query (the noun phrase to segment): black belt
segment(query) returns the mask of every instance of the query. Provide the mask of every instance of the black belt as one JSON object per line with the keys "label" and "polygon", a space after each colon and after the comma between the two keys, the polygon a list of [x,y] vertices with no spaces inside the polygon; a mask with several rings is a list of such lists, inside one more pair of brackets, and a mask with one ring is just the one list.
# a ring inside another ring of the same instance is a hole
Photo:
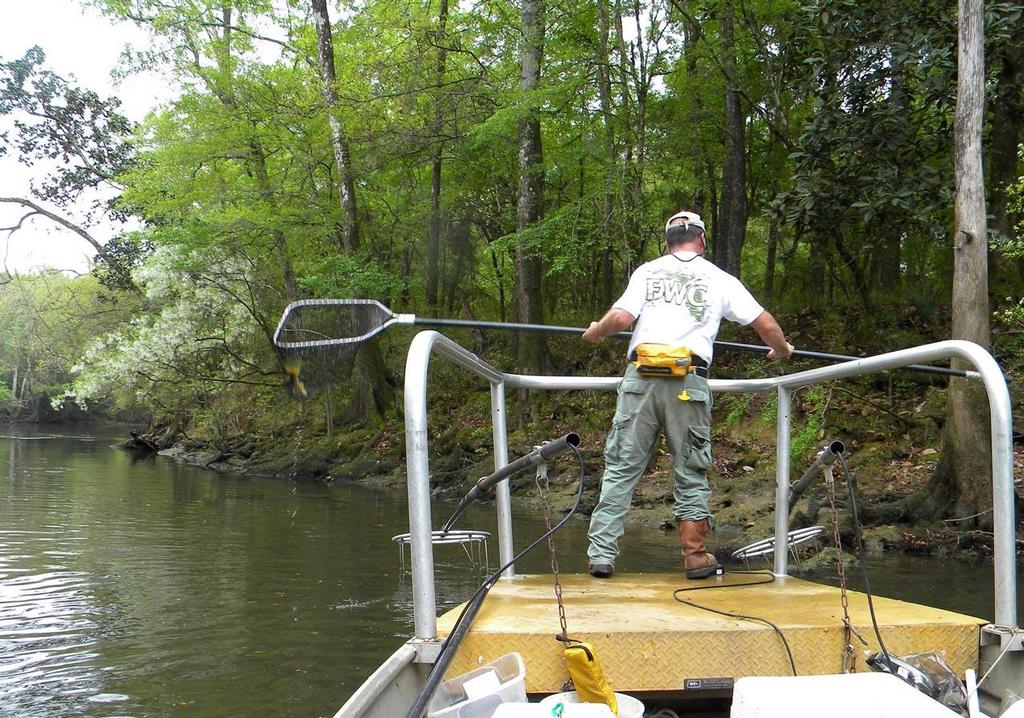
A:
{"label": "black belt", "polygon": [[709,377],[709,368],[702,366],[695,366],[690,369],[688,373],[696,375],[706,379],[710,378]]}

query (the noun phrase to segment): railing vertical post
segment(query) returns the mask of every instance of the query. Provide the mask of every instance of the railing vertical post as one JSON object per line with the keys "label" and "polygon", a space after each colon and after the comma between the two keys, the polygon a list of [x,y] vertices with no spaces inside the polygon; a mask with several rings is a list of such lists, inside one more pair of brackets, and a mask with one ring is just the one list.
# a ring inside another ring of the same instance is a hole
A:
{"label": "railing vertical post", "polygon": [[997,625],[1018,627],[1016,524],[1012,432],[1012,411],[1008,390],[999,369],[994,360],[986,353],[973,363],[982,372],[990,407],[990,420],[992,463],[994,575],[994,620]]}
{"label": "railing vertical post", "polygon": [[407,356],[405,388],[404,395],[407,477],[414,619],[414,634],[417,639],[435,640],[437,626],[431,519],[427,418],[427,373],[430,354],[434,339],[429,333],[421,333],[414,338]]}
{"label": "railing vertical post", "polygon": [[[505,382],[491,382],[491,398],[492,432],[494,448],[494,465],[496,470],[508,465],[507,430],[505,392]],[[497,521],[499,538],[499,566],[508,563],[514,556],[511,511],[511,503],[509,481],[499,481],[496,487]],[[506,579],[515,575],[515,566],[510,566],[503,574]]]}
{"label": "railing vertical post", "polygon": [[776,491],[774,565],[773,573],[778,576],[788,575],[788,544],[789,518],[788,503],[790,467],[790,427],[791,397],[789,389],[779,386],[777,390],[777,406]]}

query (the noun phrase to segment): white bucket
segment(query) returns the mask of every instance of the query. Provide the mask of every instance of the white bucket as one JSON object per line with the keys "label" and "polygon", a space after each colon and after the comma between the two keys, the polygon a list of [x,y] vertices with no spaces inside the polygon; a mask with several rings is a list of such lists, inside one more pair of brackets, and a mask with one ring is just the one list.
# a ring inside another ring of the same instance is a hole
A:
{"label": "white bucket", "polygon": [[[605,704],[591,703],[582,703],[577,693],[573,691],[560,693],[549,696],[540,701],[541,706],[553,707],[558,703],[562,703],[566,708],[562,718],[572,718],[576,716],[583,718],[590,716],[614,715]],[[616,692],[615,694],[618,704],[618,718],[643,718],[645,708],[643,703],[639,700],[626,694]],[[576,709],[587,709],[586,713]],[[598,712],[602,707],[604,711]]]}

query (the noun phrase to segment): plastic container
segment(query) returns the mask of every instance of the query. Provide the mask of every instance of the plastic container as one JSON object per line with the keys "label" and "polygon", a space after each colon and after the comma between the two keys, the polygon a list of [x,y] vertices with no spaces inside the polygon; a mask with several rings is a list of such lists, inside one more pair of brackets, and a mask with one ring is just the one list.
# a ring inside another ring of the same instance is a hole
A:
{"label": "plastic container", "polygon": [[539,703],[502,703],[496,709],[490,718],[551,718],[551,711],[550,707],[541,706]]}
{"label": "plastic container", "polygon": [[[549,696],[540,701],[540,705],[551,708],[558,703],[562,703],[565,707],[562,718],[588,718],[602,716],[615,716],[606,704],[588,703],[581,703],[578,694],[574,691],[560,693]],[[639,700],[629,695],[616,692],[615,694],[618,704],[618,718],[642,718],[645,710],[644,704]]]}
{"label": "plastic container", "polygon": [[507,703],[526,703],[525,676],[525,667],[521,654],[513,652],[505,655],[477,669],[441,683],[429,705],[427,714],[429,718],[490,718],[500,704]]}
{"label": "plastic container", "polygon": [[857,673],[853,674],[772,677],[741,677],[735,683],[729,718],[819,718],[824,715],[833,718],[908,718],[955,718],[959,715],[895,676],[883,673]]}

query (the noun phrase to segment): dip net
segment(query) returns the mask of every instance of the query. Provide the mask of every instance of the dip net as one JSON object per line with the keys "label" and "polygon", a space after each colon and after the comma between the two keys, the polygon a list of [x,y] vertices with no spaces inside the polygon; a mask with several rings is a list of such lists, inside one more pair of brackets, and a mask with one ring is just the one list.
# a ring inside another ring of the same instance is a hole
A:
{"label": "dip net", "polygon": [[285,387],[291,397],[300,400],[346,380],[350,377],[356,355],[362,345],[398,318],[384,305],[372,300],[351,300],[317,299],[292,302],[285,310],[274,334],[273,341],[286,375]]}

